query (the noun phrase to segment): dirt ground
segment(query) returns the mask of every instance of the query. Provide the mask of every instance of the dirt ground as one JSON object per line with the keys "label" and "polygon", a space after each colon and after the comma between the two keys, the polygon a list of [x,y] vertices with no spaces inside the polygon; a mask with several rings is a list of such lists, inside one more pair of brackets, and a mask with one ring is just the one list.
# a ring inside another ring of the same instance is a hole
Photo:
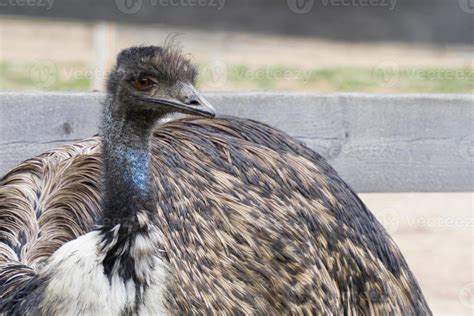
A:
{"label": "dirt ground", "polygon": [[435,315],[474,315],[474,249],[473,245],[474,233],[473,227],[474,193],[399,193],[397,194],[360,194],[361,198],[382,223],[399,246],[416,277]]}
{"label": "dirt ground", "polygon": [[122,24],[106,23],[99,24],[38,20],[32,21],[7,17],[0,19],[0,60],[24,60],[47,59],[57,61],[95,62],[97,55],[97,49],[103,48],[107,50],[107,58],[112,60],[120,49],[134,45],[162,44],[172,33],[189,54],[198,61],[221,60],[225,62],[258,66],[267,65],[282,65],[306,68],[330,66],[374,66],[380,63],[395,63],[400,66],[474,67],[473,46],[451,46],[447,47],[420,46],[398,43],[358,43],[338,42],[312,38],[226,32],[209,32],[158,25],[146,27]]}

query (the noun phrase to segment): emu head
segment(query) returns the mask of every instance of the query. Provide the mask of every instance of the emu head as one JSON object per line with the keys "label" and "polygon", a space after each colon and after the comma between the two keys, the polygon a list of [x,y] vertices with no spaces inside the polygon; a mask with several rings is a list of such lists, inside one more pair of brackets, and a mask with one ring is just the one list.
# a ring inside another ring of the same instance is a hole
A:
{"label": "emu head", "polygon": [[179,50],[171,47],[147,46],[149,47],[131,47],[120,52],[117,58],[117,62],[109,76],[107,84],[108,97],[113,99],[111,112],[119,113],[127,117],[138,116],[147,119],[155,120],[174,112],[209,117],[215,117],[215,110],[198,92],[194,86],[197,73],[195,68]]}

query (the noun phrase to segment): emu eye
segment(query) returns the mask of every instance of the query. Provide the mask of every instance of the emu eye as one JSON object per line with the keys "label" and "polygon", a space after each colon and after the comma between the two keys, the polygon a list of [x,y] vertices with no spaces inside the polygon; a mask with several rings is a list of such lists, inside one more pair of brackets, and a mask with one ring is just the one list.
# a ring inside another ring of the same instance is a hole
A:
{"label": "emu eye", "polygon": [[152,87],[155,82],[151,79],[148,77],[140,77],[136,79],[132,81],[132,83],[135,89],[142,91],[147,90]]}

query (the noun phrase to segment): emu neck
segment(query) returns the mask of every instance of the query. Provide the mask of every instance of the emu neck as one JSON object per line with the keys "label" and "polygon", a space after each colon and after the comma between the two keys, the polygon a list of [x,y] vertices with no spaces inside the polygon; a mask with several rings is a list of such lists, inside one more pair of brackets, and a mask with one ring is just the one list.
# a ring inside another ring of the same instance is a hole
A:
{"label": "emu neck", "polygon": [[[150,187],[151,182],[150,161],[150,141],[154,124],[156,120],[150,113],[143,113],[135,111],[131,113],[121,109],[126,109],[131,107],[115,106],[111,100],[106,106],[103,119],[104,194],[103,198],[102,237],[102,249],[106,254],[103,261],[104,272],[111,281],[116,274],[124,280],[133,280],[137,286],[145,286],[149,281],[154,262],[155,248],[157,242],[153,200]],[[137,238],[146,242],[137,243]],[[142,255],[137,257],[137,252]]]}
{"label": "emu neck", "polygon": [[104,148],[104,214],[104,225],[112,227],[118,224],[135,224],[137,213],[141,211],[146,211],[147,206],[151,200],[150,189],[150,142],[153,126],[153,122],[146,115],[138,113],[110,113],[106,118],[103,126]]}

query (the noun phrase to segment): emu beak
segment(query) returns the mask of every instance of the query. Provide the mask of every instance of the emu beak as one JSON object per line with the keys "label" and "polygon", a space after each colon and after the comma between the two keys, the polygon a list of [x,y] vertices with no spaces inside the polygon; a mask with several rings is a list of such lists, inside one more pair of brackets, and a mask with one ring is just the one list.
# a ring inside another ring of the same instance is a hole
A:
{"label": "emu beak", "polygon": [[181,82],[180,87],[176,97],[172,98],[153,97],[143,96],[136,96],[137,99],[147,102],[157,104],[168,107],[172,110],[176,112],[193,115],[201,116],[209,118],[215,118],[216,112],[213,106],[203,97],[200,94],[193,85],[182,83]]}

